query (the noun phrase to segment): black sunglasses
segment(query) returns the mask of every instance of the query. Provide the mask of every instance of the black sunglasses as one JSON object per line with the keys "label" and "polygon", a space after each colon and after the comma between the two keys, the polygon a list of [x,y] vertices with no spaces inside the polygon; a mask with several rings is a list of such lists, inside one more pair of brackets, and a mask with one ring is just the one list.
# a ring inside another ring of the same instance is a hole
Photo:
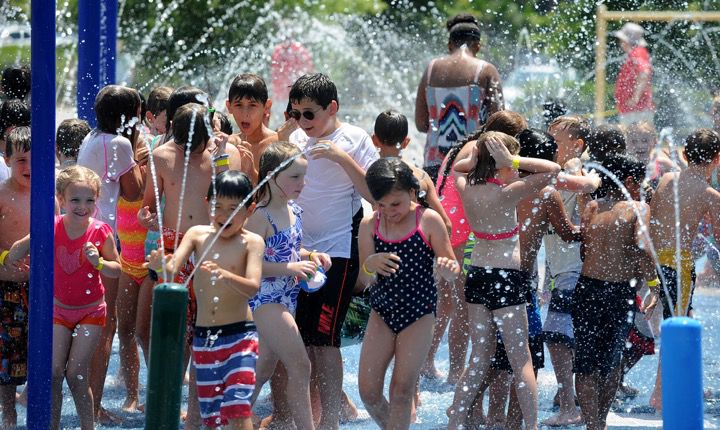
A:
{"label": "black sunglasses", "polygon": [[319,109],[315,111],[301,111],[293,109],[287,111],[287,112],[289,116],[297,121],[301,118],[301,116],[310,121],[312,121],[315,117],[315,113],[322,109],[321,107],[320,109]]}

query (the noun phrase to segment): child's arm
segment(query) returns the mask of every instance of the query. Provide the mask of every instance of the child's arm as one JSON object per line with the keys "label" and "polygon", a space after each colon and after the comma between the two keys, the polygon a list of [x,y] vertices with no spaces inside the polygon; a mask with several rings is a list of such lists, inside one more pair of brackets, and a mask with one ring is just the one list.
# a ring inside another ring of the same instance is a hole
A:
{"label": "child's arm", "polygon": [[415,117],[415,122],[417,130],[423,133],[427,133],[429,129],[429,118],[426,89],[428,82],[428,68],[425,69],[418,87],[416,96]]}
{"label": "child's arm", "polygon": [[439,276],[449,281],[455,280],[460,272],[460,266],[456,260],[445,225],[439,214],[430,209],[426,209],[423,213],[421,220],[421,224],[422,230],[428,239],[436,257],[435,269]]}
{"label": "child's arm", "polygon": [[573,225],[566,211],[560,195],[558,191],[552,191],[546,200],[547,203],[546,208],[548,218],[554,230],[564,242],[578,242],[582,239],[579,226]]}
{"label": "child's arm", "polygon": [[345,152],[330,141],[324,140],[319,142],[310,149],[310,154],[313,159],[321,158],[325,158],[335,162],[340,165],[351,180],[356,190],[360,193],[363,198],[369,202],[374,202],[366,183],[365,178],[365,172],[356,161]]}
{"label": "child's arm", "polygon": [[264,248],[264,243],[261,237],[253,233],[247,234],[247,243],[245,276],[242,276],[220,267],[213,261],[202,261],[201,269],[205,271],[211,272],[215,271],[217,275],[217,285],[223,285],[248,298],[253,297],[257,292],[259,288],[262,275]]}
{"label": "child's arm", "polygon": [[510,198],[518,201],[542,190],[561,171],[560,166],[556,163],[542,159],[534,158],[513,156],[502,142],[495,138],[490,138],[485,143],[490,154],[493,158],[497,168],[510,167],[532,173],[532,174],[509,184],[503,188],[503,192]]}
{"label": "child's arm", "polygon": [[422,188],[425,193],[425,200],[430,208],[436,211],[441,217],[449,234],[452,230],[452,224],[443,207],[438,196],[431,178],[425,174],[421,181]]}
{"label": "child's arm", "polygon": [[322,266],[325,271],[329,270],[332,265],[331,257],[326,253],[319,252],[314,250],[310,251],[301,247],[300,254],[301,259],[311,261],[315,263],[318,267]]}
{"label": "child's arm", "polygon": [[176,273],[186,262],[195,249],[195,237],[198,233],[198,229],[205,228],[208,226],[195,226],[188,230],[177,248],[175,253],[171,255],[165,254],[163,260],[163,252],[159,249],[153,250],[148,257],[148,262],[144,266],[158,273],[159,275],[163,273],[163,270],[167,271],[167,279],[173,279]]}
{"label": "child's arm", "polygon": [[101,250],[98,250],[93,243],[87,242],[84,246],[84,253],[90,264],[98,270],[100,274],[110,278],[119,278],[121,271],[121,265],[118,261],[118,254],[116,249],[113,235],[109,235],[103,244]]}
{"label": "child's arm", "polygon": [[554,187],[557,189],[576,193],[589,194],[595,192],[602,182],[598,174],[594,170],[585,175],[577,175],[560,172],[557,176],[557,182]]}
{"label": "child's arm", "polygon": [[[162,198],[164,190],[163,178],[158,167],[158,162],[160,158],[156,156],[155,160],[156,170],[157,174],[153,177],[151,169],[147,169],[146,176],[142,207],[138,213],[138,223],[144,228],[156,231],[158,228],[158,201],[157,203],[154,187],[157,186],[158,190],[158,196]],[[159,148],[153,152],[157,153]]]}
{"label": "child's arm", "polygon": [[28,233],[24,238],[20,239],[13,244],[9,250],[0,252],[0,265],[6,266],[10,266],[22,259],[28,255],[30,251],[30,236]]}
{"label": "child's arm", "polygon": [[359,261],[361,266],[356,284],[366,287],[374,282],[376,269],[368,269],[368,260],[371,255],[375,255],[375,247],[373,237],[373,225],[374,219],[372,215],[363,219],[359,227],[358,240]]}

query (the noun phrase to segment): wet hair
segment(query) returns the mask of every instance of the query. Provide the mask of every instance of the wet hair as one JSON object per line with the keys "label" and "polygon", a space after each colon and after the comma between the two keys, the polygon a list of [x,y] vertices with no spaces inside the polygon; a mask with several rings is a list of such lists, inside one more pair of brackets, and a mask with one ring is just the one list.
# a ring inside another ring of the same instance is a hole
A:
{"label": "wet hair", "polygon": [[[258,180],[261,181],[271,172],[280,166],[285,161],[301,153],[300,149],[296,145],[283,141],[278,141],[270,144],[263,152],[260,157],[259,164]],[[268,181],[259,188],[256,195],[256,200],[258,204],[263,203],[265,207],[272,200],[272,192]],[[290,167],[293,163],[291,162],[276,172],[276,174],[281,172]]]}
{"label": "wet hair", "polygon": [[92,170],[86,167],[78,165],[73,165],[63,169],[56,175],[56,194],[60,196],[64,196],[64,193],[70,184],[82,183],[86,183],[92,187],[95,191],[96,196],[99,196],[100,192],[100,177]]}
{"label": "wet hair", "polygon": [[22,100],[26,98],[31,89],[31,75],[29,66],[25,65],[26,66],[14,67],[8,67],[3,70],[1,83],[3,91],[8,99],[12,99],[16,98]]}
{"label": "wet hair", "polygon": [[516,137],[520,145],[519,156],[526,157],[537,158],[549,161],[555,161],[558,147],[552,135],[542,130],[531,128],[521,131]]}
{"label": "wet hair", "polygon": [[686,138],[684,152],[689,164],[694,165],[700,165],[710,163],[720,152],[720,133],[707,128],[702,128],[696,130]]}
{"label": "wet hair", "polygon": [[[97,122],[97,127],[100,131],[111,134],[121,134],[129,138],[132,143],[135,139],[131,137],[136,129],[128,130],[124,127],[132,118],[136,117],[138,113],[138,109],[141,105],[141,99],[139,93],[134,89],[117,85],[107,85],[101,89],[96,97],[94,106]],[[122,133],[118,133],[118,130],[123,127]]]}
{"label": "wet hair", "polygon": [[475,143],[479,150],[477,163],[468,174],[468,181],[470,185],[481,184],[485,184],[487,179],[494,177],[497,170],[494,160],[486,146],[486,141],[493,137],[498,138],[507,148],[511,154],[517,155],[520,149],[518,141],[513,137],[502,132],[490,131],[481,134]]}
{"label": "wet hair", "polygon": [[[188,144],[190,145],[190,152],[195,153],[199,149],[204,150],[210,138],[210,135],[204,121],[208,109],[202,104],[189,103],[180,107],[176,112],[172,122],[172,131],[175,144],[183,148]],[[191,134],[191,125],[192,127],[192,137]]]}
{"label": "wet hair", "polygon": [[147,111],[151,112],[155,116],[159,115],[162,111],[167,110],[169,102],[170,97],[173,92],[172,88],[165,86],[160,86],[152,89],[148,96],[147,103]]}
{"label": "wet hair", "polygon": [[24,153],[31,150],[31,130],[29,126],[20,126],[12,129],[6,136],[6,150],[5,154],[8,159],[16,152],[19,153]]}
{"label": "wet hair", "polygon": [[[252,192],[253,186],[251,181],[245,173],[234,170],[227,170],[216,175],[214,182],[210,184],[207,195],[209,202],[213,197],[216,192],[216,197],[221,197],[235,199],[242,201]],[[245,203],[245,208],[249,208],[253,203],[252,199],[248,199]]]}
{"label": "wet hair", "polygon": [[214,114],[218,119],[220,124],[220,131],[224,133],[229,135],[233,134],[233,128],[231,123],[227,115],[219,111],[215,111]]}
{"label": "wet hair", "polygon": [[303,99],[308,99],[326,109],[330,103],[334,100],[339,104],[336,86],[329,77],[321,73],[314,74],[306,74],[297,79],[290,89],[289,96],[289,100],[293,103],[301,103]]}
{"label": "wet hair", "polygon": [[417,196],[421,189],[419,180],[415,177],[411,168],[399,158],[393,157],[379,158],[367,169],[365,177],[366,183],[371,194],[374,200],[378,201],[393,191],[415,191]]}
{"label": "wet hair", "polygon": [[388,146],[394,146],[402,143],[408,135],[408,122],[406,116],[394,110],[386,110],[377,116],[374,127],[374,133],[383,145]]}
{"label": "wet hair", "polygon": [[[646,171],[646,165],[634,157],[626,154],[620,154],[616,153],[608,156],[602,161],[602,166],[615,176],[622,184],[629,176],[638,184],[642,183],[644,179]],[[601,185],[597,192],[597,196],[604,196],[613,191],[620,191],[620,186],[610,177],[602,171],[598,173],[602,181]]]}
{"label": "wet hair", "polygon": [[446,27],[449,33],[449,42],[455,46],[460,46],[462,45],[480,41],[481,34],[477,19],[473,15],[465,13],[461,13],[447,20]]}
{"label": "wet hair", "polygon": [[29,126],[31,123],[31,113],[30,108],[26,102],[19,99],[8,99],[0,105],[0,139],[2,139],[10,128],[20,126]]}
{"label": "wet hair", "polygon": [[168,100],[166,112],[166,129],[168,132],[172,130],[172,122],[177,110],[182,106],[189,103],[204,105],[204,103],[200,100],[203,98],[207,98],[207,94],[198,88],[190,86],[182,86],[173,91]]}
{"label": "wet hair", "polygon": [[58,127],[56,135],[56,139],[57,151],[64,156],[75,159],[77,157],[79,150],[81,144],[86,135],[90,133],[91,129],[89,125],[85,120],[74,118],[63,120]]}
{"label": "wet hair", "polygon": [[260,103],[265,104],[269,98],[267,86],[262,77],[256,74],[250,73],[245,73],[236,76],[231,83],[228,94],[228,100],[231,103],[238,99],[247,98],[254,100]]}
{"label": "wet hair", "polygon": [[447,161],[445,169],[441,175],[442,179],[438,191],[438,195],[441,196],[451,169],[457,156],[461,150],[468,142],[477,140],[480,135],[487,131],[495,131],[504,133],[510,136],[515,136],[529,127],[525,118],[517,112],[507,110],[503,110],[491,114],[482,128],[469,136],[466,139],[455,145],[449,150],[446,156]]}
{"label": "wet hair", "polygon": [[614,154],[623,154],[626,150],[626,142],[624,133],[618,126],[609,124],[602,124],[595,128],[590,134],[587,140],[587,148],[591,159],[602,162],[607,157]]}
{"label": "wet hair", "polygon": [[562,116],[558,117],[551,122],[548,129],[557,127],[561,130],[566,131],[575,139],[582,139],[586,147],[591,133],[591,128],[588,120],[578,115],[569,115],[567,116]]}

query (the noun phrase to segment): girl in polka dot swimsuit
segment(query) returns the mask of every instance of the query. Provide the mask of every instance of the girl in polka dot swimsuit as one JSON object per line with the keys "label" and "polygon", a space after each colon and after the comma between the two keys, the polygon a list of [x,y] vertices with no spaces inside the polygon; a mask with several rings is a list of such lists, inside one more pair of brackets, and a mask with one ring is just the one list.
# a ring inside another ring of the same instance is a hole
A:
{"label": "girl in polka dot swimsuit", "polygon": [[[439,214],[431,209],[420,207],[416,201],[420,185],[409,166],[397,158],[383,158],[372,164],[366,172],[366,182],[378,209],[372,216],[363,220],[360,226],[358,242],[362,268],[359,281],[367,285],[375,281],[370,287],[370,303],[372,308],[360,357],[359,391],[367,410],[381,428],[408,428],[410,424],[413,396],[420,371],[431,346],[437,296],[433,271],[450,282],[458,276],[460,268],[454,257],[445,225]],[[383,384],[388,365],[394,356],[395,362],[390,389],[390,402],[383,396]]]}
{"label": "girl in polka dot swimsuit", "polygon": [[[263,276],[258,293],[249,302],[259,335],[260,349],[256,372],[256,385],[252,401],[255,401],[262,387],[271,377],[278,361],[282,361],[287,371],[289,383],[285,388],[292,418],[298,428],[313,429],[310,400],[310,362],[294,318],[299,290],[299,279],[307,280],[314,275],[320,264],[326,269],[330,269],[330,258],[327,254],[307,251],[301,247],[302,234],[301,209],[294,201],[302,191],[308,162],[303,155],[281,168],[259,191],[257,198],[257,209],[247,222],[246,228],[265,237],[265,254],[262,268]],[[287,142],[277,142],[270,145],[263,153],[260,160],[259,178],[264,178],[287,160],[300,154],[300,149]]]}

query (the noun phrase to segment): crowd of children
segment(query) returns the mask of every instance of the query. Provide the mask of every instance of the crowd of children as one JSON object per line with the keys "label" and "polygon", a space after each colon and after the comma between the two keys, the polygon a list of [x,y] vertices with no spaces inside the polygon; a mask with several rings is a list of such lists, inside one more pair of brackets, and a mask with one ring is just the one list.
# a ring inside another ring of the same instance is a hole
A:
{"label": "crowd of children", "polygon": [[[446,382],[456,386],[447,428],[538,428],[537,374],[547,345],[557,381],[557,413],[543,423],[550,426],[585,424],[589,430],[603,429],[617,390],[633,395],[621,378],[645,354],[653,354],[652,333],[643,322],[661,305],[664,317],[692,314],[697,225],[720,223],[720,194],[712,184],[720,160],[720,135],[711,129],[699,129],[688,135],[682,153],[660,149],[652,123],[635,123],[624,129],[609,124],[593,128],[584,117],[567,115],[550,120],[548,130],[531,129],[522,115],[502,109],[502,103],[440,154],[429,173],[400,159],[400,151],[409,145],[407,117],[392,109],[378,114],[373,134],[339,120],[339,96],[333,80],[321,73],[300,76],[290,88],[285,122],[275,131],[266,125],[272,104],[264,79],[247,72],[232,79],[224,108],[240,130],[234,134],[227,116],[208,104],[208,95],[194,86],[153,88],[146,103],[137,90],[114,84],[100,89],[95,102],[96,128],[79,119],[64,120],[57,129],[57,147],[52,384],[53,428],[59,428],[63,382],[67,380],[83,430],[121,419],[101,405],[112,342],[117,331],[120,347],[120,377],[127,390],[123,411],[142,412],[138,377],[141,356],[148,361],[153,286],[169,280],[189,285],[185,359],[189,366],[189,399],[184,428],[254,428],[252,409],[264,384],[270,380],[274,410],[267,428],[337,429],[341,420],[358,414],[344,391],[340,333],[354,295],[369,306],[358,376],[360,396],[370,416],[382,428],[408,428],[415,415],[419,378],[439,378],[434,357],[446,327],[450,325],[450,370]],[[6,99],[0,107],[0,322],[0,401],[3,429],[16,427],[16,389],[26,381],[31,136],[28,86],[19,78],[2,83]],[[674,213],[676,194],[680,200],[681,250],[677,261]],[[536,257],[545,244],[545,282],[540,282]],[[660,369],[650,403],[661,408]],[[383,382],[394,359],[388,398]],[[490,391],[490,409],[483,411],[483,393]],[[548,304],[547,318],[541,322],[539,307]],[[372,214],[363,212],[362,198],[372,205]],[[320,289],[308,286],[323,278]]]}

